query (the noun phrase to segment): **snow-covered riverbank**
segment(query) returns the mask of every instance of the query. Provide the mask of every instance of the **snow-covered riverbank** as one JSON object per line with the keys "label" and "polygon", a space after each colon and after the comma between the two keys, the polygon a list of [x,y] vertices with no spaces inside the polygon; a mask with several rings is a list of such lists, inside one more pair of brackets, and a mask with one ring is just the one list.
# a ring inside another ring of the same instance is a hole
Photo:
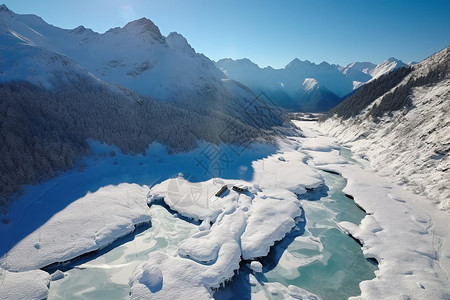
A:
{"label": "snow-covered riverbank", "polygon": [[[379,176],[369,169],[352,164],[331,163],[335,159],[337,163],[341,158],[335,153],[326,151],[325,158],[330,163],[318,165],[318,168],[339,173],[349,181],[344,191],[353,197],[356,203],[363,207],[368,214],[363,220],[360,226],[348,223],[342,223],[342,228],[350,233],[355,237],[362,241],[364,254],[368,258],[375,258],[379,263],[379,269],[376,273],[375,279],[361,283],[362,299],[385,299],[406,297],[412,299],[450,299],[449,275],[450,271],[450,228],[449,215],[441,211],[429,201],[423,197],[414,194],[390,182],[388,178]],[[325,137],[315,132],[316,124],[312,122],[296,122],[297,126],[301,127],[307,138],[323,141]]]}

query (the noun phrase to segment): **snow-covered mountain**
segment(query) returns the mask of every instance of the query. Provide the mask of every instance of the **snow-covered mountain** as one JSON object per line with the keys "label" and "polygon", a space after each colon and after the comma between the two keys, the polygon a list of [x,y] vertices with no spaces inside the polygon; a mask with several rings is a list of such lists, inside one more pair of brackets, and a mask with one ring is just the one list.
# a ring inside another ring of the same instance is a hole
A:
{"label": "snow-covered mountain", "polygon": [[[202,114],[225,114],[247,123],[252,121],[246,116],[265,103],[254,101],[256,97],[251,90],[239,83],[228,79],[206,56],[196,53],[183,36],[172,31],[167,37],[162,35],[157,26],[150,20],[143,18],[128,23],[123,28],[117,27],[100,34],[81,26],[72,30],[62,29],[48,24],[38,16],[16,14],[3,5],[0,8],[0,33],[2,57],[0,68],[0,80],[4,82],[15,80],[24,80],[49,88],[54,80],[69,82],[71,74],[80,74],[102,83],[120,86],[161,101],[166,101]],[[275,114],[261,124],[255,125],[264,127],[273,121],[276,125],[281,125],[281,116]]]}
{"label": "snow-covered mountain", "polygon": [[8,27],[7,23],[3,21],[15,18],[16,15],[4,5],[0,5],[0,12],[0,82],[17,81],[24,80],[36,85],[48,88],[52,88],[52,82],[61,81],[67,82],[72,80],[77,76],[87,76],[95,80],[97,79],[86,70],[73,60],[68,57],[35,44],[30,40],[13,29]]}
{"label": "snow-covered mountain", "polygon": [[405,185],[418,194],[422,194],[438,204],[441,209],[450,211],[450,99],[450,46],[416,65],[399,69],[367,84],[331,111],[332,116],[321,125],[325,132],[336,136],[344,143],[350,144],[353,151],[364,157],[368,158],[372,166],[384,175],[391,177],[400,184]]}
{"label": "snow-covered mountain", "polygon": [[[21,44],[31,46],[68,57],[99,79],[125,87],[144,95],[151,96],[155,99],[180,103],[192,106],[204,107],[204,101],[213,101],[219,99],[226,102],[231,102],[237,106],[243,105],[240,98],[254,99],[252,92],[245,87],[232,81],[226,80],[226,76],[215,67],[213,62],[203,55],[196,53],[183,36],[174,32],[164,37],[154,23],[145,18],[130,22],[122,28],[113,28],[102,34],[97,33],[81,26],[71,30],[62,29],[48,24],[38,16],[16,14],[3,5],[0,9],[0,22],[3,35],[20,42]],[[13,78],[8,74],[3,75],[2,80],[15,79],[32,76],[29,71],[26,75],[22,72]],[[47,84],[48,78],[44,74],[43,67],[39,65],[36,72],[40,72],[38,78]],[[5,54],[5,60],[13,57]],[[20,65],[30,65],[28,61]],[[26,60],[28,55],[22,55]],[[6,64],[1,69],[6,70]]]}
{"label": "snow-covered mountain", "polygon": [[385,74],[391,72],[391,71],[406,65],[406,64],[402,62],[402,61],[392,57],[375,66],[369,73],[372,77],[371,81]]}
{"label": "snow-covered mountain", "polygon": [[339,67],[339,70],[350,79],[353,80],[354,88],[355,89],[359,88],[366,83],[378,78],[383,75],[401,67],[407,65],[401,61],[395,58],[391,57],[377,65],[370,62],[356,62],[348,64],[349,65]]}
{"label": "snow-covered mountain", "polygon": [[341,72],[353,81],[366,82],[372,79],[371,73],[373,70],[377,65],[370,62],[354,62],[344,66],[340,66],[339,69]]}
{"label": "snow-covered mountain", "polygon": [[[339,103],[340,99],[366,83],[406,64],[398,60],[391,58],[377,65],[369,62],[355,62],[344,67],[323,62],[319,64],[294,59],[284,69],[274,69],[270,67],[262,68],[248,59],[241,59],[235,60],[227,58],[216,61],[216,66],[230,78],[246,85],[256,92],[262,91],[271,98],[273,102],[287,109],[305,111],[326,111]],[[310,83],[315,81],[313,89]]]}

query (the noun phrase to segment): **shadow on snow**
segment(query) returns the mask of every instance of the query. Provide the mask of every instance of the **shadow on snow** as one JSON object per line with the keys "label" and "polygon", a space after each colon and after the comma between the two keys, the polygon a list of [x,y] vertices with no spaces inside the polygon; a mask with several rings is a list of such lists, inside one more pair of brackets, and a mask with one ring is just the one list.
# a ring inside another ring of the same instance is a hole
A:
{"label": "shadow on snow", "polygon": [[26,186],[24,194],[12,204],[6,217],[10,223],[0,225],[0,258],[24,238],[47,222],[52,216],[61,211],[76,200],[107,185],[117,185],[121,183],[133,183],[152,186],[169,178],[176,177],[179,172],[184,173],[190,181],[204,181],[214,177],[220,177],[228,179],[236,179],[251,180],[254,172],[252,162],[275,153],[277,149],[275,145],[261,144],[256,144],[248,148],[231,147],[227,145],[214,145],[204,142],[199,143],[199,147],[189,152],[169,154],[165,146],[158,144],[152,144],[144,155],[125,155],[116,147],[105,145],[95,142],[90,142],[93,154],[80,162],[84,166],[82,170],[73,169],[51,180],[35,186]]}

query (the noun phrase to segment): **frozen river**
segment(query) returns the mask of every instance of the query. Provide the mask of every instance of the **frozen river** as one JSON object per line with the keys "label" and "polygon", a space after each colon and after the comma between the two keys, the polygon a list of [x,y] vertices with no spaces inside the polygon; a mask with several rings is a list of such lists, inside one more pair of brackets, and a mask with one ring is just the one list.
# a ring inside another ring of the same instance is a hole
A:
{"label": "frozen river", "polygon": [[[374,278],[374,271],[378,268],[365,258],[358,243],[339,229],[338,223],[345,220],[358,225],[366,214],[349,198],[342,191],[347,182],[341,176],[321,171],[326,184],[318,189],[299,196],[303,208],[302,219],[292,231],[272,248],[268,256],[260,260],[263,265],[263,273],[255,273],[248,268],[245,262],[241,263],[239,274],[229,283],[214,294],[217,299],[243,299],[260,298],[275,299],[282,297],[272,287],[275,282],[286,286],[295,285],[315,294],[324,299],[346,299],[360,294],[359,282]],[[117,241],[112,245],[98,253],[87,255],[70,263],[63,268],[66,273],[64,278],[51,283],[49,299],[127,299],[130,289],[128,281],[136,267],[147,260],[147,256],[150,252],[158,250],[171,255],[176,254],[178,244],[196,232],[198,224],[182,218],[165,206],[152,204],[150,211],[152,218],[151,226],[142,226],[134,233]]]}
{"label": "frozen river", "polygon": [[[109,155],[112,147],[95,145],[96,154],[87,161],[87,167],[81,172],[74,170],[45,183],[27,188],[24,195],[11,207],[7,222],[0,226],[0,236],[9,243],[0,243],[0,293],[6,299],[18,299],[17,294],[32,299],[80,299],[146,299],[152,297],[163,299],[185,298],[208,299],[212,296],[218,299],[306,299],[343,299],[360,295],[364,299],[378,299],[406,297],[422,299],[448,299],[448,233],[448,218],[426,200],[405,190],[373,172],[367,162],[351,155],[350,151],[340,146],[330,137],[317,133],[315,123],[297,122],[306,137],[293,136],[280,140],[278,148],[263,144],[247,149],[231,149],[225,145],[218,146],[206,144],[191,152],[169,155],[163,146],[153,145],[145,156]],[[212,149],[217,149],[220,158],[227,158],[215,179],[208,175],[209,169],[198,168]],[[223,195],[214,195],[225,185],[229,188]],[[164,202],[147,205],[146,198],[155,200]],[[49,267],[53,262],[65,262]],[[201,224],[191,219],[204,220]],[[355,241],[347,232],[359,239]],[[57,268],[64,272],[53,273]]]}
{"label": "frozen river", "polygon": [[245,265],[242,266],[240,274],[232,283],[215,294],[217,299],[250,299],[257,295],[270,299],[278,299],[277,295],[272,294],[270,288],[264,287],[272,283],[277,282],[286,286],[293,285],[303,288],[325,299],[346,299],[351,296],[356,296],[360,294],[359,283],[364,280],[369,280],[375,277],[374,272],[378,267],[365,258],[358,243],[339,229],[337,223],[343,221],[349,221],[358,225],[366,214],[348,197],[342,191],[346,184],[345,180],[339,175],[322,172],[325,182],[325,186],[318,190],[309,192],[300,197],[304,212],[303,217],[305,222],[301,223],[282,240],[273,247],[269,255],[261,260],[264,266],[263,273],[254,275]]}

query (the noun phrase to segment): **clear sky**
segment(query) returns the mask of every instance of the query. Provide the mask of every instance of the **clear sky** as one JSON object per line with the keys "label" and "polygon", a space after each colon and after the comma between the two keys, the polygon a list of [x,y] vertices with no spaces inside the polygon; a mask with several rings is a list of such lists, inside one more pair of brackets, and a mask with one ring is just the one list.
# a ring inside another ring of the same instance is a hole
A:
{"label": "clear sky", "polygon": [[174,30],[184,35],[194,49],[214,60],[222,58],[248,58],[262,67],[270,65],[276,68],[283,67],[294,58],[319,63],[323,61],[344,65],[354,61],[369,61],[378,63],[392,56],[407,62],[420,60],[450,45],[450,0],[288,0],[271,1],[267,0],[253,1],[247,0],[88,0],[0,0],[12,10],[21,14],[29,13],[39,15],[47,22],[59,27],[71,29],[83,25],[98,32],[103,32],[113,27],[124,26],[127,22],[143,17],[151,19],[160,29],[165,36]]}

